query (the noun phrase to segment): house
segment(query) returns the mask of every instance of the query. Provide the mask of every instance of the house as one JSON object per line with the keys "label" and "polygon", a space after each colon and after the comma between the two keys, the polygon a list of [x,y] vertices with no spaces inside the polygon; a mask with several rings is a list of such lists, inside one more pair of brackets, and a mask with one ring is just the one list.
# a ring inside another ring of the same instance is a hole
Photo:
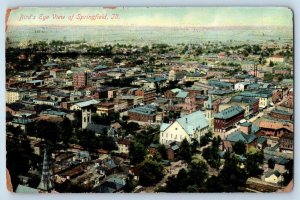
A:
{"label": "house", "polygon": [[245,82],[238,82],[240,83],[236,83],[234,86],[234,90],[237,91],[243,91],[247,89],[247,86],[251,83]]}
{"label": "house", "polygon": [[253,61],[247,61],[243,63],[242,66],[241,65],[243,71],[248,71],[253,70],[255,66],[255,62]]}
{"label": "house", "polygon": [[272,56],[266,59],[267,61],[267,63],[273,62],[274,63],[282,63],[286,60],[285,59],[283,56],[279,55],[276,55]]}
{"label": "house", "polygon": [[117,142],[118,149],[120,154],[123,154],[128,155],[129,151],[129,148],[131,141],[127,139],[119,139]]}
{"label": "house", "polygon": [[204,113],[201,111],[197,111],[182,117],[178,119],[173,123],[172,124],[164,123],[161,125],[160,130],[160,143],[163,144],[167,145],[175,141],[178,142],[182,142],[185,138],[189,142],[191,142],[193,138],[194,139],[198,140],[200,143],[200,137],[207,133],[209,128],[209,125]]}
{"label": "house", "polygon": [[245,114],[245,116],[252,115],[258,112],[259,110],[259,100],[255,98],[251,97],[235,96],[231,98],[230,102],[247,103],[249,106],[248,115]]}
{"label": "house", "polygon": [[112,124],[111,124],[109,129],[108,132],[108,136],[115,138],[119,137],[121,133],[122,129],[122,125],[121,127],[120,123],[116,122]]}
{"label": "house", "polygon": [[22,117],[17,117],[19,118],[14,118],[12,121],[12,125],[15,127],[20,127],[20,129],[24,131],[25,132],[26,132],[26,128],[33,122],[33,120],[28,118]]}
{"label": "house", "polygon": [[171,143],[170,143],[167,148],[167,154],[168,160],[173,161],[177,159],[179,150],[179,145],[175,142]]}
{"label": "house", "polygon": [[215,88],[219,88],[222,89],[220,88],[227,89],[233,89],[233,84],[225,82],[223,82],[216,80],[209,80],[208,83],[209,85],[215,87]]}
{"label": "house", "polygon": [[87,162],[91,160],[91,157],[88,151],[79,151],[81,152],[77,152],[73,158],[73,161],[79,161],[80,163]]}
{"label": "house", "polygon": [[264,181],[269,182],[267,183],[279,184],[283,182],[284,180],[283,174],[282,176],[277,170],[275,170],[269,169],[264,175]]}
{"label": "house", "polygon": [[260,128],[256,126],[251,123],[247,122],[243,123],[242,122],[240,130],[234,132],[227,136],[225,140],[230,142],[233,147],[235,143],[239,141],[241,141],[245,144],[247,149],[249,149],[251,146],[256,147],[256,141],[257,137],[256,134],[259,129]]}
{"label": "house", "polygon": [[114,176],[108,179],[102,184],[98,187],[95,188],[95,192],[106,193],[115,193],[119,191],[125,186],[126,182],[125,178],[121,177]]}
{"label": "house", "polygon": [[229,128],[239,121],[244,118],[244,114],[245,110],[242,107],[236,105],[232,106],[223,110],[223,111],[214,114],[214,130],[217,132],[224,132]]}
{"label": "house", "polygon": [[243,92],[238,95],[246,97],[251,97],[258,98],[259,100],[259,108],[265,108],[270,105],[270,104],[272,100],[272,90],[257,90],[259,91]]}
{"label": "house", "polygon": [[8,104],[16,102],[20,100],[22,100],[22,99],[25,95],[25,90],[21,89],[16,89],[10,88],[12,89],[7,89],[6,92],[6,103],[10,103]]}
{"label": "house", "polygon": [[100,174],[107,175],[112,174],[117,167],[117,165],[114,160],[114,159],[111,158],[110,155],[104,154],[98,157],[100,158],[96,160],[95,167],[96,167],[98,171],[99,169]]}
{"label": "house", "polygon": [[66,70],[64,69],[60,69],[56,68],[54,69],[50,69],[49,72],[50,75],[53,76],[54,80],[55,79],[63,78],[66,74]]}
{"label": "house", "polygon": [[154,155],[156,154],[158,150],[157,150],[159,146],[159,144],[157,144],[151,143],[148,148],[148,150],[149,154]]}

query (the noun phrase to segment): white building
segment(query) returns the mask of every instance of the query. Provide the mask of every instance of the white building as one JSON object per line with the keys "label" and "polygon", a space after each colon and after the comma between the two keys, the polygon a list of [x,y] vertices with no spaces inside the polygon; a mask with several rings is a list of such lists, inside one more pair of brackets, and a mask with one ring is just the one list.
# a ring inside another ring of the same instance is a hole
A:
{"label": "white building", "polygon": [[86,108],[82,108],[82,129],[86,129],[89,123],[90,125],[92,122],[91,117],[92,113],[91,115],[91,109],[88,107],[84,107]]}
{"label": "white building", "polygon": [[70,107],[70,110],[82,110],[82,108],[89,106],[98,104],[99,102],[99,101],[92,99],[93,100],[83,101],[85,102],[80,102],[75,104]]}
{"label": "white building", "polygon": [[174,141],[178,142],[182,142],[185,138],[189,142],[191,142],[193,138],[199,141],[200,143],[200,137],[208,133],[209,127],[208,121],[207,120],[203,112],[201,111],[197,111],[182,117],[178,119],[173,123],[172,124],[164,123],[161,125],[160,130],[160,143],[165,145],[169,144]]}
{"label": "white building", "polygon": [[264,180],[269,183],[278,184],[283,182],[284,180],[283,176],[276,170],[275,171],[271,170],[269,170],[266,174]]}
{"label": "white building", "polygon": [[23,90],[13,89],[8,89],[6,92],[6,103],[13,103],[22,99],[24,95],[24,91]]}
{"label": "white building", "polygon": [[238,82],[240,83],[236,83],[234,86],[235,91],[244,91],[246,88],[248,84],[249,86],[249,83],[243,82]]}

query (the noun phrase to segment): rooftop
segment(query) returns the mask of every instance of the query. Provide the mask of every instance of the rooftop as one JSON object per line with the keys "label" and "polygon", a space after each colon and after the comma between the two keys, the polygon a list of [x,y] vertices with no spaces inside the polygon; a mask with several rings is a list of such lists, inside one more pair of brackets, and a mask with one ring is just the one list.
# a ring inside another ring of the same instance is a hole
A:
{"label": "rooftop", "polygon": [[75,105],[79,106],[81,108],[96,104],[100,103],[99,102],[99,101],[92,99],[94,100],[90,100],[82,102],[76,103]]}
{"label": "rooftop", "polygon": [[[182,117],[176,120],[181,126],[189,135],[193,135],[197,129],[202,129],[208,127],[208,122],[203,112],[201,111],[197,111]],[[164,131],[172,124],[163,123],[160,128],[160,131]]]}
{"label": "rooftop", "polygon": [[131,112],[133,112],[146,115],[154,115],[156,114],[156,110],[157,110],[155,106],[147,105],[143,106],[142,106],[135,108],[132,109],[128,111]]}
{"label": "rooftop", "polygon": [[182,91],[178,92],[178,94],[176,96],[176,98],[186,98],[188,96],[188,92]]}
{"label": "rooftop", "polygon": [[228,119],[237,115],[245,111],[244,110],[242,107],[238,106],[232,106],[228,108],[227,108],[220,112],[215,114],[214,116],[215,118],[224,119]]}
{"label": "rooftop", "polygon": [[243,142],[246,144],[248,144],[252,142],[256,139],[256,135],[254,134],[248,134],[248,135],[240,131],[237,131],[229,135],[228,136],[226,139],[227,141],[234,142],[242,141]]}

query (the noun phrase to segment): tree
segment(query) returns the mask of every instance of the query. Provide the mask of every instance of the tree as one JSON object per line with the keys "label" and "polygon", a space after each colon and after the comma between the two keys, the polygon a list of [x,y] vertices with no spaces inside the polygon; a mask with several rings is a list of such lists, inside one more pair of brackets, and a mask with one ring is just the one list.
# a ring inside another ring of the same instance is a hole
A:
{"label": "tree", "polygon": [[283,174],[284,180],[283,184],[285,185],[289,184],[290,180],[291,182],[294,177],[294,162],[293,160],[289,160],[288,163],[285,164],[285,167],[287,171]]}
{"label": "tree", "polygon": [[73,132],[73,130],[71,122],[68,118],[64,118],[62,122],[60,123],[61,133],[61,139],[65,145],[67,145],[72,136]]}
{"label": "tree", "polygon": [[245,170],[246,169],[241,168],[238,160],[234,154],[229,154],[229,153],[224,156],[225,158],[226,156],[225,162],[223,168],[220,172],[219,177],[222,181],[224,190],[226,192],[234,192],[238,191],[238,188],[246,185],[246,181],[248,178],[247,174]]}
{"label": "tree", "polygon": [[190,163],[192,155],[192,154],[189,143],[188,142],[186,138],[181,142],[181,144],[179,150],[179,156],[188,163]]}
{"label": "tree", "polygon": [[143,162],[144,159],[146,155],[146,148],[140,143],[136,142],[132,142],[129,147],[129,156],[131,164],[138,164],[142,162]]}
{"label": "tree", "polygon": [[30,168],[32,161],[33,156],[34,158],[33,150],[27,137],[22,137],[24,138],[12,139],[7,139],[6,146],[7,153],[6,158],[6,166],[10,173],[13,189],[17,189],[16,188],[19,183],[19,179],[18,176],[21,175],[26,175],[28,171]]}
{"label": "tree", "polygon": [[246,155],[246,169],[249,176],[253,176],[256,177],[262,174],[263,170],[259,167],[263,164],[264,157],[262,152],[261,151],[257,151],[253,149],[253,150],[248,152]]}
{"label": "tree", "polygon": [[146,159],[142,164],[140,169],[139,182],[142,186],[150,186],[155,184],[159,182],[164,176],[164,168],[162,164],[156,161],[150,159]]}
{"label": "tree", "polygon": [[212,176],[208,179],[206,183],[206,187],[208,192],[223,192],[223,184],[222,179],[218,176],[214,176],[214,175]]}
{"label": "tree", "polygon": [[219,168],[221,163],[219,154],[218,153],[218,148],[211,146],[212,147],[208,147],[204,149],[203,150],[202,155],[203,157],[211,167],[218,169]]}
{"label": "tree", "polygon": [[234,144],[233,147],[233,151],[237,154],[241,155],[246,153],[246,146],[243,141],[240,140]]}
{"label": "tree", "polygon": [[79,128],[81,127],[82,119],[82,112],[80,110],[76,110],[74,113],[74,116],[75,120],[73,122],[73,126]]}
{"label": "tree", "polygon": [[197,140],[193,138],[192,141],[191,150],[192,154],[196,153],[197,152],[197,148],[198,148],[200,144],[199,144],[198,140]]}
{"label": "tree", "polygon": [[201,146],[205,146],[211,141],[212,135],[212,134],[213,133],[209,132],[204,135],[200,137],[200,146],[203,147]]}
{"label": "tree", "polygon": [[133,175],[129,174],[128,175],[126,179],[126,183],[123,189],[126,193],[132,192],[132,191],[134,188]]}
{"label": "tree", "polygon": [[163,145],[159,145],[157,149],[157,150],[160,154],[162,158],[162,159],[167,160],[168,158],[167,154],[167,150],[165,146]]}
{"label": "tree", "polygon": [[208,177],[208,167],[206,163],[202,160],[196,160],[198,161],[193,161],[190,166],[189,175],[191,178],[191,183],[193,183],[200,187],[203,186],[203,185]]}
{"label": "tree", "polygon": [[48,144],[52,145],[56,145],[60,138],[60,134],[61,134],[58,128],[57,123],[51,121],[41,120],[36,123],[37,136],[44,139]]}
{"label": "tree", "polygon": [[270,169],[274,169],[275,165],[275,162],[272,158],[268,160],[268,166]]}

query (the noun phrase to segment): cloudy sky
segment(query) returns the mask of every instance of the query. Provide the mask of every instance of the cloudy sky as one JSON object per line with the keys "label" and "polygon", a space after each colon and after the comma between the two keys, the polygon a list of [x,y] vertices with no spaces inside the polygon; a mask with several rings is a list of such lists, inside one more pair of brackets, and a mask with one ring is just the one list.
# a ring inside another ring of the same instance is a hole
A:
{"label": "cloudy sky", "polygon": [[[167,8],[161,7],[153,7],[149,8],[143,7],[124,7],[126,8],[120,7],[115,9],[107,8],[90,7],[88,8],[73,7],[65,8],[32,8],[29,7],[12,10],[8,19],[7,25],[23,26],[24,25],[53,26],[65,26],[69,25],[84,26],[90,26],[94,25],[101,26],[163,26],[192,27],[209,27],[232,26],[293,26],[293,15],[290,9],[282,7],[197,7],[171,7]],[[53,19],[54,14],[66,17],[63,19]],[[117,20],[111,18],[117,16]],[[105,20],[100,17],[106,16]],[[28,17],[25,20],[24,16]],[[94,19],[91,17],[97,17]]]}

